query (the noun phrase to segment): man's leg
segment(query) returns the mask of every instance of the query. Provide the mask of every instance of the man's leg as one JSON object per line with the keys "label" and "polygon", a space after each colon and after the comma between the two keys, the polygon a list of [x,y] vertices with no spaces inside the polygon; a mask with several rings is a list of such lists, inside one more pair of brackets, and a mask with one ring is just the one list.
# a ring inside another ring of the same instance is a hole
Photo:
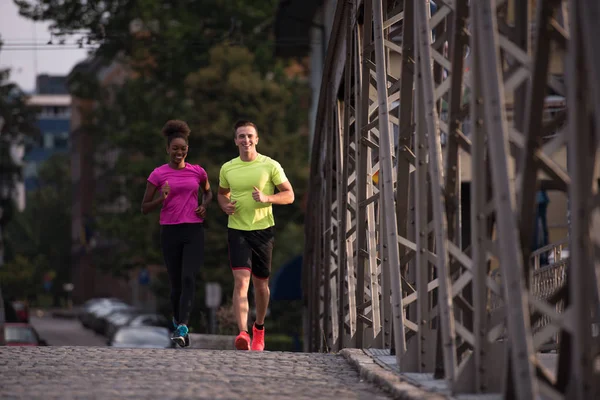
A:
{"label": "man's leg", "polygon": [[229,228],[228,231],[228,241],[230,265],[234,278],[233,309],[236,321],[240,332],[235,341],[235,347],[239,350],[250,350],[250,344],[251,340],[248,331],[248,313],[249,309],[248,294],[251,272],[251,251],[242,231]]}
{"label": "man's leg", "polygon": [[253,283],[255,291],[256,313],[256,320],[253,326],[253,339],[251,349],[257,351],[263,351],[265,346],[265,335],[264,324],[270,297],[269,280],[271,269],[272,252],[274,243],[274,228],[269,228],[262,230],[253,232],[249,240],[251,244],[253,252],[252,257],[252,265]]}
{"label": "man's leg", "polygon": [[248,314],[249,310],[248,293],[251,273],[249,269],[233,269],[234,281],[233,308],[237,324],[240,332],[248,330]]}
{"label": "man's leg", "polygon": [[253,276],[252,281],[254,286],[256,307],[256,318],[255,323],[259,325],[264,325],[265,318],[269,303],[270,297],[269,278],[264,279]]}

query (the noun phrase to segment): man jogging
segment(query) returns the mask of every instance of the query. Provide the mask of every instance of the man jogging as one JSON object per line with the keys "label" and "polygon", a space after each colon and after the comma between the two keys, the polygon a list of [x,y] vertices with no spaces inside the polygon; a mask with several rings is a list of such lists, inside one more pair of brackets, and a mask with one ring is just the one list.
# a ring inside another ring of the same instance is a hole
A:
{"label": "man jogging", "polygon": [[[274,239],[274,219],[272,211],[272,204],[282,205],[294,203],[293,189],[279,163],[268,157],[258,153],[256,149],[259,139],[255,124],[249,121],[238,121],[234,128],[235,133],[234,140],[240,155],[221,166],[219,181],[218,202],[221,208],[228,216],[228,235],[229,259],[234,278],[233,308],[240,333],[235,340],[235,347],[239,350],[264,350],[264,323],[270,295],[269,280]],[[251,274],[255,291],[256,309],[256,319],[252,329],[252,341],[248,332],[248,292]],[[279,192],[274,194],[276,186]]]}

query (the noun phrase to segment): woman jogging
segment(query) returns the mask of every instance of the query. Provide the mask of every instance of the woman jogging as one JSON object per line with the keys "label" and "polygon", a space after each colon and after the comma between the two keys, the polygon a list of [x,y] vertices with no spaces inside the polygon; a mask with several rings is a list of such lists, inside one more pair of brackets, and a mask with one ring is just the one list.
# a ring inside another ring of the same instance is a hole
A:
{"label": "woman jogging", "polygon": [[[185,122],[177,120],[169,120],[163,128],[162,133],[167,139],[166,151],[169,156],[169,162],[153,170],[147,180],[147,185],[142,204],[142,213],[146,214],[160,206],[161,244],[163,256],[170,280],[174,330],[172,340],[183,348],[189,346],[188,325],[195,292],[195,278],[204,260],[204,232],[203,223],[208,205],[212,199],[212,194],[206,171],[198,165],[194,165],[184,162],[189,150],[188,144],[189,128]],[[202,190],[202,199],[199,203],[198,190]],[[158,191],[160,196],[154,198]]]}

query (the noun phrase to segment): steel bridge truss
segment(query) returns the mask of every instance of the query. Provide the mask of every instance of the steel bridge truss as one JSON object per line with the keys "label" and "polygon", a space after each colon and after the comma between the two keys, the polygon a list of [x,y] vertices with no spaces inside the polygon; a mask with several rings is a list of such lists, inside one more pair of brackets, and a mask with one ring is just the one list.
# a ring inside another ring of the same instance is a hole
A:
{"label": "steel bridge truss", "polygon": [[[428,0],[347,0],[338,2],[329,44],[312,148],[310,196],[308,206],[304,266],[305,304],[307,311],[306,337],[310,351],[333,351],[348,347],[392,349],[403,372],[433,372],[446,380],[453,393],[494,392],[521,399],[548,398],[590,399],[600,397],[600,339],[592,328],[600,316],[600,194],[598,187],[600,120],[600,4],[595,0],[539,0],[535,2],[504,0],[438,0],[433,14]],[[541,291],[539,264],[531,251],[535,216],[536,188],[563,191],[569,202],[569,258],[561,264],[563,277]],[[553,338],[559,337],[557,374],[545,370],[538,361],[538,352]],[[568,108],[544,119],[544,101],[549,92],[565,96]],[[568,168],[554,161],[553,154],[567,146]],[[549,72],[552,58],[563,63],[564,79]],[[468,190],[462,190],[464,171],[470,171]],[[468,209],[461,209],[462,196],[469,196]]]}

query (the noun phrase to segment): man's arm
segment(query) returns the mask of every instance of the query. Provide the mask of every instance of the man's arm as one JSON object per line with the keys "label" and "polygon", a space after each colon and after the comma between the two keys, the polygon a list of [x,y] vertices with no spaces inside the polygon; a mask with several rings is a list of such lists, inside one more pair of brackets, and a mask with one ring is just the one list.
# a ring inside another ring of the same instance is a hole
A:
{"label": "man's arm", "polygon": [[235,201],[233,202],[230,201],[230,188],[223,188],[219,186],[217,199],[220,207],[227,215],[232,215],[235,211]]}
{"label": "man's arm", "polygon": [[272,195],[266,195],[260,191],[257,187],[254,187],[253,196],[254,200],[258,202],[265,203],[269,203],[277,205],[281,205],[292,204],[295,198],[294,192],[290,182],[287,181],[276,186],[279,192]]}

